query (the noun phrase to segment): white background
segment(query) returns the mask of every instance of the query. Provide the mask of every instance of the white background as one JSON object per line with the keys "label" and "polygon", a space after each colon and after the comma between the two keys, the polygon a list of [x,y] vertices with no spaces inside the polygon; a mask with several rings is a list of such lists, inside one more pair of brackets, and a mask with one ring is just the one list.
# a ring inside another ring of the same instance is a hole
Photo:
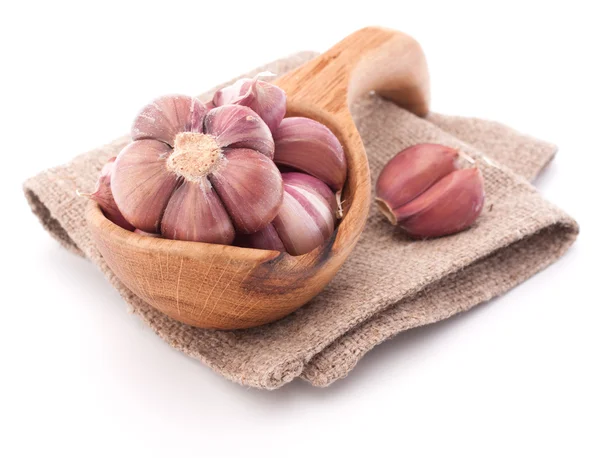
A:
{"label": "white background", "polygon": [[[0,356],[0,456],[262,456],[506,456],[599,456],[600,409],[598,368],[600,344],[599,253],[599,65],[600,29],[593,2],[417,2],[311,2],[202,2],[187,2],[40,2],[3,2],[0,8],[2,173],[2,302]],[[434,111],[495,119],[560,145],[560,155],[536,183],[543,194],[576,217],[583,227],[577,243],[559,262],[502,297],[444,323],[405,333],[373,350],[347,378],[323,390],[298,381],[272,393],[237,386],[167,346],[125,309],[125,304],[92,264],[66,252],[41,229],[22,196],[21,184],[27,177],[125,133],[138,109],[156,95],[175,92],[195,94],[256,65],[299,50],[323,50],[364,25],[382,25],[405,31],[421,41],[431,68]]]}

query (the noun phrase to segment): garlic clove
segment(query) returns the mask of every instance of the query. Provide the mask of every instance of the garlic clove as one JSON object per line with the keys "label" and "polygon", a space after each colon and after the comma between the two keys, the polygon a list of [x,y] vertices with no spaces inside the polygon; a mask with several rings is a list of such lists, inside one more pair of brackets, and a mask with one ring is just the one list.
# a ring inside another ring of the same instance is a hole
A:
{"label": "garlic clove", "polygon": [[203,177],[203,181],[195,182],[184,181],[173,193],[168,203],[161,221],[161,234],[170,239],[222,244],[230,245],[235,237],[235,231],[224,207],[207,179]]}
{"label": "garlic clove", "polygon": [[328,207],[333,208],[337,207],[337,199],[328,186],[320,180],[306,174],[297,172],[289,172],[281,174],[284,181],[284,186],[296,188],[311,193],[319,195],[326,203]]}
{"label": "garlic clove", "polygon": [[295,255],[306,254],[322,244],[333,234],[335,227],[336,199],[332,191],[316,178],[306,174],[296,173],[287,173],[282,175],[284,182],[284,195],[283,202],[279,211],[272,223],[288,253]]}
{"label": "garlic clove", "polygon": [[271,159],[253,150],[247,149],[233,149],[225,151],[225,158],[219,166],[208,176],[210,180],[233,222],[237,231],[247,234],[256,232],[265,227],[273,220],[281,204],[283,196],[283,184],[281,174]]}
{"label": "garlic clove", "polygon": [[376,201],[384,213],[393,213],[398,208],[414,199],[443,177],[457,169],[458,151],[447,146],[436,144],[418,144],[405,149],[389,161],[382,170],[377,180],[376,187]]}
{"label": "garlic clove", "polygon": [[263,120],[253,111],[249,107],[234,105],[226,105],[216,108],[208,112],[204,120],[205,133],[214,137],[219,147],[224,148],[228,147],[233,148],[247,148],[255,150],[265,155],[271,159],[273,158],[274,144],[271,132]]}
{"label": "garlic clove", "polygon": [[180,95],[171,95],[158,98],[142,109],[135,119],[131,130],[132,140],[153,139],[161,141],[173,147],[176,135],[180,132],[202,132],[204,118],[208,110],[198,98]]}
{"label": "garlic clove", "polygon": [[170,146],[156,140],[138,140],[127,145],[118,155],[114,165],[111,182],[111,189],[116,203],[126,220],[135,227],[145,232],[158,233],[161,218],[168,201],[178,182],[177,175],[168,171],[166,164],[166,160],[171,151]]}
{"label": "garlic clove", "polygon": [[114,168],[115,157],[109,159],[102,169],[96,184],[96,190],[91,194],[87,194],[77,193],[88,197],[97,202],[107,219],[124,229],[131,231],[135,229],[123,216],[114,199],[111,189],[111,178]]}
{"label": "garlic clove", "polygon": [[463,230],[471,226],[482,211],[485,196],[483,178],[478,168],[468,168],[454,171],[444,177],[415,199],[394,211],[394,216],[399,226],[412,236],[423,238],[435,237],[452,234]]}
{"label": "garlic clove", "polygon": [[285,252],[285,248],[273,225],[269,224],[263,229],[257,232],[250,234],[241,234],[237,235],[234,244],[241,247],[252,248]]}
{"label": "garlic clove", "polygon": [[275,150],[274,161],[279,165],[288,166],[316,177],[328,185],[335,191],[341,191],[346,178],[347,166],[343,148],[336,136],[324,125],[311,119],[302,117],[291,117],[283,120],[278,129],[274,132]]}
{"label": "garlic clove", "polygon": [[216,92],[213,98],[213,102],[215,106],[221,106],[225,104],[233,104],[247,106],[257,113],[265,122],[271,131],[273,132],[277,129],[284,117],[286,110],[286,94],[282,89],[270,83],[257,79],[263,74],[258,74],[254,79],[247,79],[249,78],[239,80],[235,83]]}

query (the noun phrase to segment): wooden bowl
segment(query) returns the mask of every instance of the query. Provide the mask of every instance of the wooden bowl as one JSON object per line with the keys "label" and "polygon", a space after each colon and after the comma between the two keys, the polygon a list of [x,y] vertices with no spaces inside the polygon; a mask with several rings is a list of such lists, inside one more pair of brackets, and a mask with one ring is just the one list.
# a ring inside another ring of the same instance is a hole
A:
{"label": "wooden bowl", "polygon": [[288,116],[306,116],[326,124],[342,142],[348,162],[348,177],[343,193],[344,217],[333,235],[326,243],[307,254],[295,257],[286,253],[195,242],[176,241],[143,236],[124,230],[106,219],[97,205],[91,201],[87,211],[87,219],[94,241],[107,263],[123,283],[139,297],[175,320],[197,327],[221,329],[247,328],[271,322],[287,315],[299,308],[325,288],[350,254],[364,228],[371,203],[371,188],[368,162],[362,142],[351,117],[349,105],[355,97],[373,90],[420,116],[427,113],[429,95],[428,74],[424,54],[415,39],[399,32],[377,28],[365,28],[351,35],[323,54],[294,71],[274,81],[288,93]]}

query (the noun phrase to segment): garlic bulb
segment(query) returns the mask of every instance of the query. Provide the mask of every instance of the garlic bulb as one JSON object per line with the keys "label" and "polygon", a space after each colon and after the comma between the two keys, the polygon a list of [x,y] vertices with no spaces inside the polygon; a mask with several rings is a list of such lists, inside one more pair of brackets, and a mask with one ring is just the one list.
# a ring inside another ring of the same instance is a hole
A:
{"label": "garlic bulb", "polygon": [[341,191],[346,179],[347,167],[346,161],[342,146],[336,136],[324,125],[312,119],[301,117],[291,117],[284,119],[274,133],[275,149],[274,161],[279,166],[286,166],[309,174],[319,179],[328,185],[335,191]]}
{"label": "garlic bulb", "polygon": [[483,178],[478,168],[457,169],[456,160],[459,152],[443,145],[427,144],[419,144],[402,151],[386,164],[379,177],[376,186],[376,202],[380,211],[393,225],[397,225],[410,235],[419,238],[437,237],[456,233],[468,228],[473,224],[482,211],[485,196]]}
{"label": "garlic bulb", "polygon": [[135,229],[123,216],[116,204],[111,189],[111,178],[116,157],[113,157],[108,160],[101,170],[101,172],[96,184],[96,188],[94,192],[90,194],[82,193],[78,191],[77,194],[83,196],[88,197],[97,202],[102,210],[105,216],[111,221],[124,229],[131,231]]}
{"label": "garlic bulb", "polygon": [[284,91],[278,87],[267,82],[257,79],[261,76],[272,75],[269,73],[260,73],[253,79],[248,78],[240,79],[233,84],[217,91],[214,96],[212,102],[216,107],[228,104],[232,104],[246,106],[250,108],[258,114],[265,122],[272,132],[278,127],[284,117],[286,110],[286,95]]}
{"label": "garlic bulb", "polygon": [[266,227],[277,213],[283,198],[283,184],[281,175],[273,162],[274,143],[269,129],[263,120],[248,107],[239,105],[225,105],[210,110],[196,98],[184,96],[165,96],[156,100],[141,111],[133,123],[132,132],[133,141],[120,152],[114,164],[111,186],[115,201],[126,220],[139,230],[152,233],[160,233],[167,238],[225,244],[232,243],[236,231],[250,234]]}
{"label": "garlic bulb", "polygon": [[280,210],[270,226],[257,233],[244,236],[237,240],[239,245],[249,247],[285,251],[293,255],[299,255],[306,254],[325,242],[333,234],[335,227],[337,202],[334,194],[328,186],[318,179],[303,173],[291,172],[282,174],[284,185],[284,198]]}
{"label": "garlic bulb", "polygon": [[102,191],[93,195],[109,218],[137,234],[172,239],[244,246],[283,251],[296,255],[307,253],[326,241],[334,233],[341,193],[346,177],[346,162],[342,146],[333,133],[325,126],[314,120],[299,117],[284,119],[286,108],[286,93],[275,85],[259,80],[259,74],[254,78],[241,80],[216,92],[212,100],[206,104],[193,97],[177,95],[160,97],[142,109],[135,119],[131,129],[132,142],[125,147],[110,166],[110,174],[102,178]]}

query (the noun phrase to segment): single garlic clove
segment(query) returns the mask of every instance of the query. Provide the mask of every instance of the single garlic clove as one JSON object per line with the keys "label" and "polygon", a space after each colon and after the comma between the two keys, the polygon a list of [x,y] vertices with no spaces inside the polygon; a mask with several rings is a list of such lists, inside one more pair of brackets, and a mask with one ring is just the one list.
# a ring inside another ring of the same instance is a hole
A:
{"label": "single garlic clove", "polygon": [[209,176],[210,180],[233,222],[236,229],[242,233],[254,233],[267,226],[274,218],[281,204],[283,196],[283,184],[281,174],[271,159],[253,150],[247,149],[232,149],[224,152],[225,158]]}
{"label": "single garlic clove", "polygon": [[327,185],[320,180],[303,173],[293,172],[283,173],[284,185],[288,188],[296,188],[304,193],[314,194],[320,196],[326,203],[328,208],[333,208],[337,207],[337,201],[335,196]]}
{"label": "single garlic clove", "polygon": [[443,177],[457,169],[458,151],[447,146],[436,144],[418,144],[405,149],[400,152],[385,165],[378,178],[376,185],[376,201],[382,212],[387,215],[394,212],[398,208],[414,199]]}
{"label": "single garlic clove", "polygon": [[106,217],[111,221],[122,228],[131,231],[135,229],[123,216],[114,199],[111,189],[111,179],[114,168],[115,157],[109,159],[102,169],[96,184],[96,190],[91,194],[80,194],[88,197],[97,202]]}
{"label": "single garlic clove", "polygon": [[168,171],[166,164],[166,160],[171,151],[170,146],[156,140],[139,140],[131,143],[122,150],[117,157],[112,175],[111,188],[115,201],[126,220],[130,222],[135,227],[146,232],[157,233],[159,230],[161,217],[172,194],[178,182],[177,175]]}
{"label": "single garlic clove", "polygon": [[332,191],[318,179],[306,174],[293,172],[283,174],[284,186],[284,195],[283,202],[279,211],[272,223],[288,253],[295,255],[306,254],[322,244],[334,233],[335,225],[336,199]]}
{"label": "single garlic clove", "polygon": [[415,199],[403,206],[395,210],[393,215],[397,222],[406,232],[414,237],[425,238],[435,237],[457,233],[471,226],[482,211],[485,196],[483,178],[478,168],[468,168],[454,171],[444,177]]}
{"label": "single garlic clove", "polygon": [[279,165],[288,166],[307,173],[323,181],[335,191],[341,191],[346,178],[347,166],[342,146],[336,136],[324,125],[311,119],[302,117],[291,117],[283,120],[278,129],[274,132],[275,150],[274,161]]}
{"label": "single garlic clove", "polygon": [[228,147],[233,148],[247,148],[252,149],[264,154],[271,159],[273,158],[274,144],[271,132],[263,120],[253,111],[249,107],[234,105],[225,105],[216,108],[208,112],[204,122],[205,128],[205,133],[215,138],[219,147],[224,148]]}
{"label": "single garlic clove", "polygon": [[286,110],[286,95],[284,91],[278,87],[270,83],[258,79],[261,74],[252,79],[242,79],[230,86],[224,88],[216,92],[213,98],[213,102],[215,106],[221,106],[227,104],[233,104],[247,106],[257,113],[265,122],[271,131],[273,132],[277,129],[284,117]]}
{"label": "single garlic clove", "polygon": [[222,244],[230,245],[235,237],[235,232],[229,216],[208,180],[204,177],[201,181],[197,182],[184,181],[172,194],[162,218],[161,227],[161,234],[170,239]]}
{"label": "single garlic clove", "polygon": [[257,232],[250,234],[241,234],[237,235],[234,244],[241,247],[252,248],[285,252],[285,248],[273,225],[269,224],[263,229]]}
{"label": "single garlic clove", "polygon": [[204,118],[208,110],[200,100],[193,97],[178,95],[171,95],[158,98],[142,109],[135,119],[131,130],[132,140],[149,139],[159,140],[173,147],[176,135],[180,132],[202,132]]}

